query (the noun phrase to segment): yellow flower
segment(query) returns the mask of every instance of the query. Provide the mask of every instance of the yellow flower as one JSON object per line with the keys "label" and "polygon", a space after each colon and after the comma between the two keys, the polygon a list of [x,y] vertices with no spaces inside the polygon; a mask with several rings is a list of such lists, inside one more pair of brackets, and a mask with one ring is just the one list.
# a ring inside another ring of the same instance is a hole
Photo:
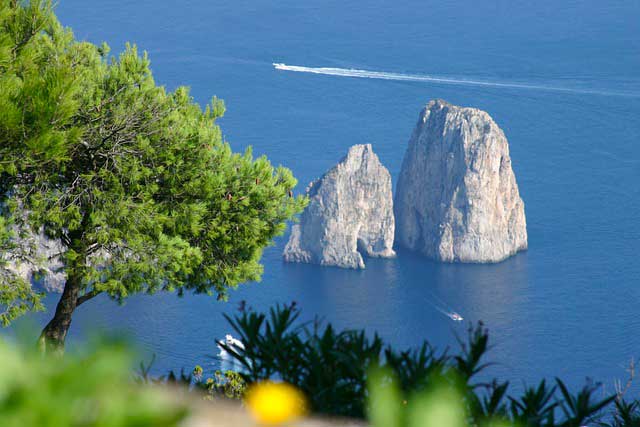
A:
{"label": "yellow flower", "polygon": [[306,400],[303,394],[293,386],[286,383],[263,382],[254,384],[250,387],[246,394],[245,401],[251,413],[258,422],[269,425],[276,425],[288,422],[300,417],[306,413]]}

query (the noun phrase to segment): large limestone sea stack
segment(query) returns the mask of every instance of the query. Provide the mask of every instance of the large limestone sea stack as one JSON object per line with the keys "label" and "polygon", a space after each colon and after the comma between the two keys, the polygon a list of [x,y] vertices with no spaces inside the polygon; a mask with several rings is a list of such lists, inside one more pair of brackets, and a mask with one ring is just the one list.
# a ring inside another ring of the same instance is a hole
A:
{"label": "large limestone sea stack", "polygon": [[393,257],[394,221],[391,177],[388,171],[380,162],[370,145],[371,144],[351,146],[346,157],[319,179],[311,183],[307,190],[310,202],[301,217],[299,224],[293,225],[291,235],[283,254],[285,261],[310,263],[347,268],[365,268],[362,254],[371,257]]}
{"label": "large limestone sea stack", "polygon": [[395,197],[396,231],[396,242],[400,246],[421,252],[428,257],[444,262],[470,262],[481,263],[498,262],[528,247],[524,207],[512,168],[508,143],[504,133],[487,113],[478,109],[458,107],[440,100],[430,102],[421,113],[404,158]]}

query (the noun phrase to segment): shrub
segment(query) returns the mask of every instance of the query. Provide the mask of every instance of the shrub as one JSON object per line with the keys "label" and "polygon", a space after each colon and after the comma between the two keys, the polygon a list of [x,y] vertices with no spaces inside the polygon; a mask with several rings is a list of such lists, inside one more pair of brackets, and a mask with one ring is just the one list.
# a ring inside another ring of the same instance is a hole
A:
{"label": "shrub", "polygon": [[239,400],[243,398],[247,389],[247,384],[239,373],[229,370],[223,372],[219,370],[215,371],[212,377],[204,377],[204,371],[202,367],[198,365],[188,375],[182,369],[179,375],[171,370],[167,375],[159,377],[155,377],[150,374],[151,367],[155,360],[155,356],[149,364],[141,363],[139,369],[136,379],[138,383],[148,385],[161,385],[178,386],[183,390],[192,391],[198,393],[207,400],[213,400],[217,398],[223,398],[235,400]]}
{"label": "shrub", "polygon": [[[596,399],[597,385],[589,384],[574,394],[557,377],[552,385],[542,380],[536,387],[528,387],[518,396],[508,395],[509,383],[496,380],[482,382],[476,378],[489,366],[484,360],[488,349],[489,335],[482,323],[469,328],[467,340],[460,342],[460,352],[454,355],[438,351],[426,341],[416,349],[399,351],[386,344],[376,333],[370,338],[362,331],[347,330],[339,331],[317,319],[308,323],[299,322],[300,312],[293,305],[273,307],[267,314],[244,310],[236,316],[226,318],[243,343],[244,349],[220,344],[244,367],[239,374],[247,384],[269,380],[278,380],[292,384],[307,395],[312,412],[316,413],[364,418],[368,414],[375,427],[430,426],[481,426],[498,425],[579,427],[589,422],[597,422],[608,405],[615,400],[616,395]],[[638,406],[620,401],[613,427],[638,426]]]}
{"label": "shrub", "polygon": [[4,427],[53,427],[68,426],[99,427],[156,426],[177,426],[186,418],[187,409],[178,402],[170,399],[168,394],[156,388],[138,385],[131,381],[130,369],[131,355],[122,345],[106,344],[90,352],[67,355],[63,357],[45,356],[34,350],[25,350],[0,340],[0,425]]}

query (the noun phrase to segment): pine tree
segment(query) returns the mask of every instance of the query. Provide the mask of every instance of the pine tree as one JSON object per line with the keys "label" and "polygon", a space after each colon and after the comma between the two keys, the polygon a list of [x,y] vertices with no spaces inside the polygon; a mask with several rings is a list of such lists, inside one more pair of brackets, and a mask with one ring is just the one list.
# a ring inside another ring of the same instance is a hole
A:
{"label": "pine tree", "polygon": [[288,169],[273,167],[265,157],[254,158],[250,149],[243,154],[234,153],[224,140],[215,120],[224,114],[224,104],[216,98],[203,110],[184,87],[170,93],[154,82],[147,56],[129,44],[119,57],[110,56],[108,46],[76,41],[71,31],[62,27],[54,15],[49,1],[33,0],[25,4],[12,0],[0,0],[0,248],[3,252],[0,269],[0,320],[6,325],[25,312],[42,308],[41,296],[9,264],[35,265],[37,256],[28,237],[40,233],[63,244],[61,258],[67,281],[53,317],[42,333],[41,342],[45,347],[62,348],[75,308],[102,293],[120,302],[133,293],[167,291],[205,293],[225,300],[229,288],[260,278],[262,271],[260,260],[263,248],[285,230],[286,222],[305,207],[304,197],[290,197],[296,181]]}

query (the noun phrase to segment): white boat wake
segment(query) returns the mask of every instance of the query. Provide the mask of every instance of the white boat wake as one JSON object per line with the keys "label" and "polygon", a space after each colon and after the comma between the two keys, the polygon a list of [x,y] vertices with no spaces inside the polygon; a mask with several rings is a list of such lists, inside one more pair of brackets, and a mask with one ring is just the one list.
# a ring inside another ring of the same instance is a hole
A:
{"label": "white boat wake", "polygon": [[608,96],[640,97],[640,94],[571,88],[555,86],[524,84],[512,82],[496,82],[479,80],[451,78],[425,75],[411,74],[355,69],[336,68],[328,67],[310,67],[294,65],[290,65],[282,63],[271,63],[276,70],[346,77],[375,79],[400,81],[423,82],[457,85],[477,86],[534,90],[551,91],[581,94],[601,95]]}
{"label": "white boat wake", "polygon": [[465,319],[449,305],[445,301],[438,297],[435,293],[431,291],[427,291],[431,299],[429,302],[437,311],[454,321],[459,322],[463,321]]}
{"label": "white boat wake", "polygon": [[436,310],[437,310],[441,313],[450,318],[451,320],[459,322],[465,319],[461,316],[461,315],[454,311],[450,311],[444,310],[439,307],[435,306]]}

